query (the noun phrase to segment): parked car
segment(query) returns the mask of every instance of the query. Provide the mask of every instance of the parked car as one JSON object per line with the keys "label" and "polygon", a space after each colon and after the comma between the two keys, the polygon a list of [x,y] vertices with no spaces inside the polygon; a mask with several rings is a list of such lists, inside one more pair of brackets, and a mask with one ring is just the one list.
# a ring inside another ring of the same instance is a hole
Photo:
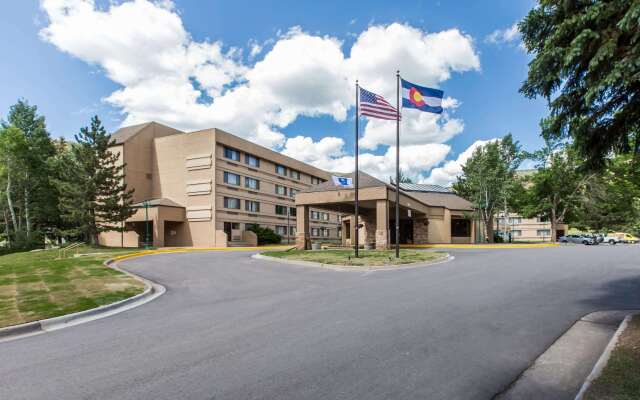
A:
{"label": "parked car", "polygon": [[617,236],[612,234],[609,234],[605,235],[599,235],[597,239],[601,242],[607,243],[611,245],[614,245],[618,243],[620,243],[623,241]]}
{"label": "parked car", "polygon": [[571,235],[560,236],[559,241],[562,243],[577,243],[587,245],[592,245],[599,244],[594,236],[583,235],[579,234],[573,234]]}
{"label": "parked car", "polygon": [[638,243],[640,240],[639,238],[633,235],[627,233],[621,232],[615,232],[617,233],[612,233],[611,236],[613,236],[617,237],[620,241],[620,242],[627,243]]}

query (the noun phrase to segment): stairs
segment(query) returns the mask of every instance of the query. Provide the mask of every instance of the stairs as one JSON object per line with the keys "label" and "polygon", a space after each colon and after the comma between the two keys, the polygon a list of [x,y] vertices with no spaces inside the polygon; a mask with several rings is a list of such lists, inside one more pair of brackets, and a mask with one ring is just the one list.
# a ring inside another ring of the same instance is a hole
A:
{"label": "stairs", "polygon": [[249,243],[244,241],[239,241],[235,240],[237,241],[231,241],[227,242],[227,247],[253,247],[252,244]]}

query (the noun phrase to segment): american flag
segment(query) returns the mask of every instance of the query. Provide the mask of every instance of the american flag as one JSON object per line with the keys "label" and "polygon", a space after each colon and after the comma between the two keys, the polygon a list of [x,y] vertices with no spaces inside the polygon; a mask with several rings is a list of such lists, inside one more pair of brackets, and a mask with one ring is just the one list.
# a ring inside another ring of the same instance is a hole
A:
{"label": "american flag", "polygon": [[381,119],[390,120],[395,120],[397,116],[396,108],[392,106],[381,96],[366,90],[360,87],[360,115]]}

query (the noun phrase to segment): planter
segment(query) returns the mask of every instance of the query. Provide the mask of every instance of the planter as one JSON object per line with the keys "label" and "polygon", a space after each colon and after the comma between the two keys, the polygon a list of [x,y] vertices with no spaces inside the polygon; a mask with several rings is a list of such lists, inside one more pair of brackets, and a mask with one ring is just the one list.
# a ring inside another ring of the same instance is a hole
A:
{"label": "planter", "polygon": [[365,243],[364,246],[364,250],[371,250],[373,249],[373,245],[370,243]]}
{"label": "planter", "polygon": [[314,250],[321,250],[321,244],[319,243],[312,243],[311,245],[311,249]]}

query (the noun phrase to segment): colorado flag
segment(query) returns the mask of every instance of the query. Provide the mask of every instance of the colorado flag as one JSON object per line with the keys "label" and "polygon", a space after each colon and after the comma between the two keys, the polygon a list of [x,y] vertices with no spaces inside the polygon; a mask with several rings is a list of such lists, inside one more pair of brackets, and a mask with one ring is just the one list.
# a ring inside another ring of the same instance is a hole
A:
{"label": "colorado flag", "polygon": [[402,89],[402,106],[405,108],[412,108],[427,112],[435,113],[439,114],[443,112],[442,103],[443,94],[444,92],[440,90],[419,86],[402,79],[401,81]]}

